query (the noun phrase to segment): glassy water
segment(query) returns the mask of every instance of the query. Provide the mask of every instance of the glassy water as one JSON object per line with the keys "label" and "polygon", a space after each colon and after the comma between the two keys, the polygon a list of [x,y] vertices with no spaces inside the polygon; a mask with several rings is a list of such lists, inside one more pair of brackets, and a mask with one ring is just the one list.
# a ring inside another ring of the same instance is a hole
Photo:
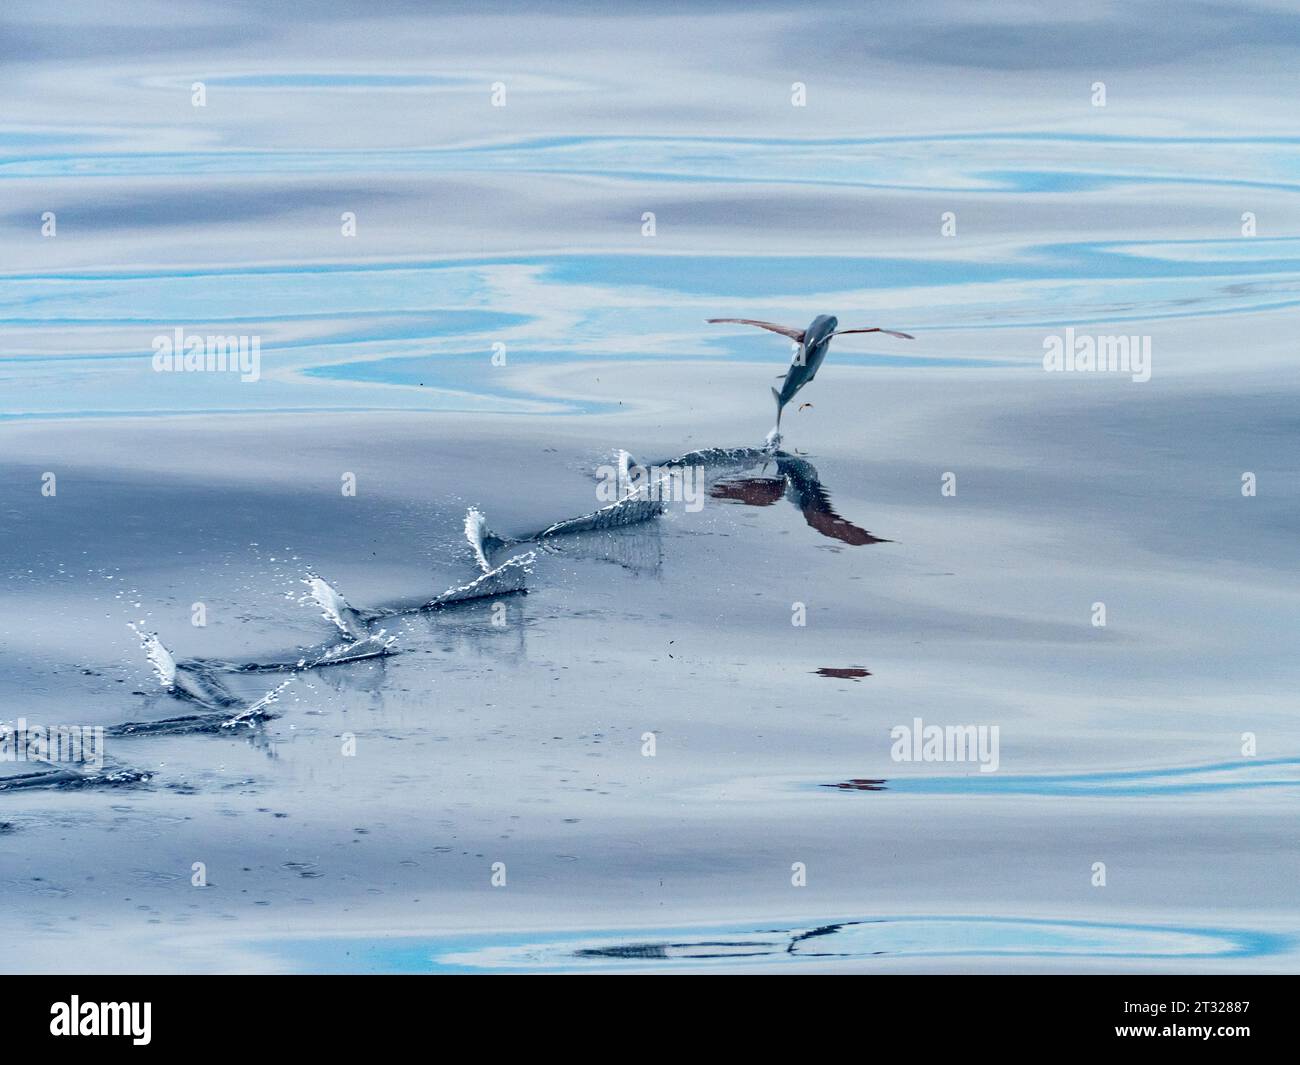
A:
{"label": "glassy water", "polygon": [[[113,780],[30,779],[30,762],[0,762],[0,887],[21,931],[4,967],[385,969],[789,965],[992,967],[1295,968],[1296,915],[1298,446],[1295,310],[1300,297],[1300,16],[1283,5],[1160,7],[904,5],[451,5],[18,3],[3,13],[0,139],[0,721],[47,725],[152,725],[178,716],[127,623],[158,633],[178,660],[206,659],[243,705],[282,683],[240,665],[301,660],[338,638],[302,582],[319,573],[364,611],[423,602],[479,573],[460,530],[472,504],[508,539],[599,507],[592,474],[623,447],[648,463],[707,448],[759,448],[775,416],[769,391],[791,356],[785,338],[705,318],[749,317],[802,327],[819,313],[916,337],[838,336],[824,368],[784,413],[786,457],[718,460],[698,511],[674,502],[658,522],[566,538],[542,547],[528,595],[384,618],[397,654],[291,674],[271,719],[233,730],[137,730],[104,740]],[[162,357],[192,338],[233,338],[238,369],[191,371]],[[1113,371],[1045,371],[1044,356],[1079,341],[1136,359]],[[924,750],[924,728],[998,730],[996,768],[973,748]]]}

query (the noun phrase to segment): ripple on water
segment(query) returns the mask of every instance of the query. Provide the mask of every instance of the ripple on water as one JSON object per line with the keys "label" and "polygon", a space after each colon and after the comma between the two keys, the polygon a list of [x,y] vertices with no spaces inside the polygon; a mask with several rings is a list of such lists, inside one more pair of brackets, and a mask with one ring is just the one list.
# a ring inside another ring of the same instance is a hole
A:
{"label": "ripple on water", "polygon": [[472,969],[502,971],[535,969],[580,971],[622,968],[667,968],[705,966],[716,963],[792,966],[822,962],[864,962],[917,958],[1022,958],[1199,959],[1260,957],[1284,951],[1290,942],[1289,936],[1243,929],[1039,919],[932,915],[858,919],[790,927],[726,926],[577,935],[571,933],[440,939],[411,938],[374,940],[332,939],[263,942],[277,954],[293,957],[315,971],[421,972]]}

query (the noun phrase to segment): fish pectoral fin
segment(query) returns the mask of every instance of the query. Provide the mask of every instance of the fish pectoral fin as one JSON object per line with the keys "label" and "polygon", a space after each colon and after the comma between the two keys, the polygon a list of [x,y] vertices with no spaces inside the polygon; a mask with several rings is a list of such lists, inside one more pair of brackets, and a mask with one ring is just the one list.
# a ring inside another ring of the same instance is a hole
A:
{"label": "fish pectoral fin", "polygon": [[852,334],[858,334],[878,332],[902,339],[916,339],[911,334],[879,327],[873,327],[871,328],[862,328],[837,330],[827,335],[826,339],[837,335]]}
{"label": "fish pectoral fin", "polygon": [[780,325],[775,323],[759,320],[739,318],[717,318],[705,320],[710,324],[730,323],[750,325],[788,337],[796,343],[802,343],[806,334],[805,330]]}

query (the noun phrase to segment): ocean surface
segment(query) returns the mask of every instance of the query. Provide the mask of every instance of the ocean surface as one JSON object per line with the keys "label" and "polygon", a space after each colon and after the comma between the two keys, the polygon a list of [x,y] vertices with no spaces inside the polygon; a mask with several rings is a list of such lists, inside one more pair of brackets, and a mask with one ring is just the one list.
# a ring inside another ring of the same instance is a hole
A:
{"label": "ocean surface", "polygon": [[[103,766],[0,758],[0,895],[8,920],[0,971],[437,972],[532,971],[1300,971],[1300,373],[1300,12],[1287,3],[1154,5],[756,4],[90,3],[7,2],[0,24],[0,728],[102,728]],[[646,467],[703,449],[697,493],[645,522],[528,540],[553,523],[594,512],[621,448]],[[844,335],[782,418],[783,450],[762,455],[790,340],[705,318],[757,318],[801,329],[818,314],[913,335]],[[418,609],[482,573],[463,527],[471,506],[504,541],[488,565],[534,553],[526,592]],[[388,654],[306,669],[344,639],[304,582],[323,577],[393,643]],[[225,693],[222,713],[169,693],[136,633],[155,633],[179,663]],[[158,352],[207,336],[245,338],[246,371],[169,369]],[[1046,353],[1118,336],[1142,366],[1046,371]],[[979,734],[986,746],[924,753],[926,727]],[[266,712],[221,726],[275,690]]]}

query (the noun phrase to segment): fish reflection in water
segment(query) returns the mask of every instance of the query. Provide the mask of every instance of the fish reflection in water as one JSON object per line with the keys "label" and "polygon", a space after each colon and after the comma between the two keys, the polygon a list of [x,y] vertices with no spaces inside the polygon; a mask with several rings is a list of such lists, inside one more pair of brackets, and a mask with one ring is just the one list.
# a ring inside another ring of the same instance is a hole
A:
{"label": "fish reflection in water", "polygon": [[817,675],[829,678],[856,681],[872,674],[863,667],[821,667],[815,671]]}
{"label": "fish reflection in water", "polygon": [[709,493],[712,498],[731,500],[751,506],[770,506],[784,497],[786,485],[784,478],[753,477],[719,482],[710,488]]}
{"label": "fish reflection in water", "polygon": [[[855,546],[892,542],[876,536],[839,515],[835,510],[828,491],[821,482],[816,468],[808,461],[790,453],[770,448],[702,448],[652,465],[659,470],[693,466],[710,470],[729,470],[731,475],[715,481],[708,490],[712,498],[728,500],[751,506],[770,506],[784,496],[802,512],[808,525],[822,535]],[[744,477],[738,475],[756,467],[760,469],[759,475]],[[776,476],[767,475],[767,467],[774,463]]]}
{"label": "fish reflection in water", "polygon": [[890,542],[873,534],[839,515],[834,509],[829,493],[820,480],[816,468],[805,460],[783,452],[764,456],[775,463],[778,476],[759,476],[734,478],[717,482],[709,488],[711,498],[729,500],[751,506],[770,506],[784,496],[802,512],[808,525],[822,535],[855,546]]}

